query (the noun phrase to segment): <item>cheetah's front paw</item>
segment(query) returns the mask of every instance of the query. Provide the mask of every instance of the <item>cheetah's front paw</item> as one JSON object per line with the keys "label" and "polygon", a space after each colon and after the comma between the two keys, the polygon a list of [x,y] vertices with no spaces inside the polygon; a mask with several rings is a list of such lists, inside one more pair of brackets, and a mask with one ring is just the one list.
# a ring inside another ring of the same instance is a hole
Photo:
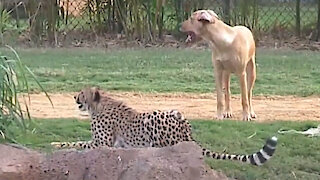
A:
{"label": "cheetah's front paw", "polygon": [[65,144],[66,143],[58,142],[51,142],[51,146],[52,146],[57,149],[58,149],[62,148]]}

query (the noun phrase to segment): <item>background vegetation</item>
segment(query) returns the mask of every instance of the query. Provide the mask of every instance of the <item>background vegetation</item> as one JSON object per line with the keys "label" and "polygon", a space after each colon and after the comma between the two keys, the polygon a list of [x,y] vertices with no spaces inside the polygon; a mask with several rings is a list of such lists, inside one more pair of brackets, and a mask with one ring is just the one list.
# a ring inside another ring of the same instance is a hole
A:
{"label": "background vegetation", "polygon": [[70,34],[83,34],[82,38],[93,39],[101,38],[105,34],[120,34],[127,40],[134,40],[150,43],[163,39],[164,35],[169,34],[177,35],[179,24],[185,19],[194,11],[198,9],[214,9],[224,21],[232,25],[242,24],[252,29],[255,33],[257,38],[261,35],[271,33],[277,36],[275,38],[284,38],[293,33],[297,36],[303,35],[313,40],[318,40],[319,36],[320,21],[319,14],[320,1],[314,0],[291,0],[287,1],[277,0],[270,1],[264,0],[200,0],[196,1],[190,0],[16,0],[12,1],[0,0],[0,31],[2,43],[12,43],[22,35],[25,39],[39,45],[43,42],[47,42],[58,46],[60,42],[64,40],[69,36],[76,38]]}

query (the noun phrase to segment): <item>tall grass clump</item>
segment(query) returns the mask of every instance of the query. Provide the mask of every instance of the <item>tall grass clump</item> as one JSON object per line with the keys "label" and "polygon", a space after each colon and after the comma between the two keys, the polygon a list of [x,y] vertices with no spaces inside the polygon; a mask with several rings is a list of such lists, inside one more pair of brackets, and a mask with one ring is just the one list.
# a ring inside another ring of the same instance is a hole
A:
{"label": "tall grass clump", "polygon": [[[30,69],[22,63],[19,56],[15,50],[8,46],[14,57],[5,56],[0,53],[0,134],[0,138],[5,139],[5,141],[13,142],[15,141],[11,131],[12,128],[19,129],[22,133],[26,131],[30,126],[31,122],[27,100],[30,101],[29,94],[29,86],[28,81],[30,80],[26,78],[26,74],[30,74],[33,80],[38,84],[40,88],[46,95],[51,102],[50,98],[38,81]],[[24,92],[21,99],[25,102],[24,104],[25,108],[23,108],[18,99],[18,92]]]}

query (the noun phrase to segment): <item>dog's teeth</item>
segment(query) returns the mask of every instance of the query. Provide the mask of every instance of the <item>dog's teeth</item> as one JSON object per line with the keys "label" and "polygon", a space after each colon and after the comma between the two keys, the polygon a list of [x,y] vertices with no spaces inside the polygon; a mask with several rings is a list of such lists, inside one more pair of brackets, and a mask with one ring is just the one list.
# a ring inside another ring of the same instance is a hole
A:
{"label": "dog's teeth", "polygon": [[187,42],[191,42],[192,38],[191,35],[188,35],[186,40],[184,41]]}

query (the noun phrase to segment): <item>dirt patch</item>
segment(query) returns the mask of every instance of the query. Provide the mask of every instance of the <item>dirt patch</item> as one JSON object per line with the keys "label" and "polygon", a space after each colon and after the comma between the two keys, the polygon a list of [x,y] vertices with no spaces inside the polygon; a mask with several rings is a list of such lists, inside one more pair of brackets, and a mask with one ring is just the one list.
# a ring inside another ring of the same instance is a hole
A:
{"label": "dirt patch", "polygon": [[128,180],[143,180],[154,179],[163,180],[174,179],[196,180],[200,179],[215,180],[224,180],[229,179],[224,175],[208,168],[203,160],[201,150],[199,146],[192,142],[183,142],[171,147],[157,148],[125,149],[119,149],[104,147],[92,150],[84,151],[78,151],[70,150],[58,151],[50,155],[44,155],[37,152],[25,149],[21,149],[4,145],[0,145],[0,179],[13,180],[21,179],[22,180],[38,180],[47,179],[64,180],[68,179],[73,180],[90,180],[94,179],[99,180],[111,179]]}
{"label": "dirt patch", "polygon": [[[182,112],[187,119],[214,119],[216,112],[216,98],[214,94],[186,94],[182,93],[168,94],[155,94],[129,93],[112,92],[110,95],[115,98],[124,101],[130,106],[140,111],[163,110],[176,109]],[[281,120],[297,121],[308,120],[313,120],[320,121],[320,97],[309,97],[279,96],[255,96],[253,99],[254,108],[258,118],[256,121],[260,122],[264,121]],[[75,93],[67,93],[63,94],[50,94],[54,107],[53,109],[49,102],[43,94],[32,94],[30,110],[32,117],[39,118],[84,118],[77,109],[73,97]],[[239,96],[232,96],[232,106],[234,114],[234,119],[241,119],[241,104]]]}

